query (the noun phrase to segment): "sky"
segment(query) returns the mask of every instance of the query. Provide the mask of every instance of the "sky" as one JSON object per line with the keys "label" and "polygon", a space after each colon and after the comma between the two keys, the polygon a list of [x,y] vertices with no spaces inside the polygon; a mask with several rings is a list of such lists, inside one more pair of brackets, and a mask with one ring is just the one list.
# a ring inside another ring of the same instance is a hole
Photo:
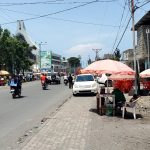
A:
{"label": "sky", "polygon": [[[120,49],[121,54],[126,49],[133,48],[132,35],[131,26],[132,28],[132,21],[130,21],[128,27],[127,25],[129,20],[131,16],[131,11],[130,0],[21,0],[23,1],[15,0],[0,0],[0,24],[3,29],[8,29],[12,34],[16,34],[17,26],[17,20],[24,20],[26,30],[33,42],[40,43],[47,43],[42,45],[41,50],[50,50],[57,54],[59,54],[63,57],[69,58],[70,57],[76,57],[81,56],[81,62],[83,67],[87,65],[87,61],[89,58],[93,60],[95,59],[95,52],[93,49],[99,49],[99,57],[102,58],[104,54],[112,54],[116,48]],[[150,0],[134,0],[135,6],[139,7],[135,12],[134,16],[136,24],[150,9]]]}

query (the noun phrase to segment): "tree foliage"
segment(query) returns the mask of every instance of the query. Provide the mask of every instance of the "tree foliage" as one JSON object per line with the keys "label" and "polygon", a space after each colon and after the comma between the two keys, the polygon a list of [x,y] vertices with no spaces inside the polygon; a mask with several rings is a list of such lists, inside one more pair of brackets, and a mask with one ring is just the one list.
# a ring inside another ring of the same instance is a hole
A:
{"label": "tree foliage", "polygon": [[76,73],[76,70],[79,66],[80,68],[80,61],[81,57],[70,57],[69,59],[68,57],[68,62],[70,67],[69,70],[70,73]]}
{"label": "tree foliage", "polygon": [[68,57],[68,61],[69,65],[73,68],[74,67],[79,67],[80,65],[80,59],[76,57],[70,57],[69,59]]}
{"label": "tree foliage", "polygon": [[118,49],[117,48],[114,52],[114,59],[118,61],[119,61],[121,57],[120,50]]}
{"label": "tree foliage", "polygon": [[21,38],[23,37],[17,36],[12,36],[10,32],[6,29],[4,31],[1,27],[0,30],[0,70],[3,69],[9,71],[11,73],[17,73],[17,74],[24,70],[29,70],[32,64],[33,64],[30,58],[33,54],[31,52],[33,48],[29,47],[29,46],[26,42],[26,41]]}

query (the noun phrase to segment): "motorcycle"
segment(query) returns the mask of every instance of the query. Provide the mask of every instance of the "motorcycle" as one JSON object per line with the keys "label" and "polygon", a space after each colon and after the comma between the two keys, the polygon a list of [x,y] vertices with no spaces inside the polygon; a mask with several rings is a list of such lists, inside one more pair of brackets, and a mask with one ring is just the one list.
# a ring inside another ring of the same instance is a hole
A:
{"label": "motorcycle", "polygon": [[42,81],[42,89],[45,90],[47,89],[47,83],[44,81]]}
{"label": "motorcycle", "polygon": [[10,91],[12,95],[13,100],[15,98],[17,97],[15,96],[21,97],[21,89],[16,88],[18,87],[12,86],[10,87]]}
{"label": "motorcycle", "polygon": [[68,81],[67,79],[64,79],[64,83],[67,87]]}

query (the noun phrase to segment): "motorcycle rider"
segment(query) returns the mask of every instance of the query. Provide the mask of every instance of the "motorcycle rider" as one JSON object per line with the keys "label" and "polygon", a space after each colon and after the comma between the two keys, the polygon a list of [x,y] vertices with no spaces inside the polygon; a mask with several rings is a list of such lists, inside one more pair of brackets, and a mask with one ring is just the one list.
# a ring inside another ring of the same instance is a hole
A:
{"label": "motorcycle rider", "polygon": [[21,77],[16,75],[12,75],[12,76],[9,82],[10,88],[13,87],[15,90],[16,95],[21,94],[21,90],[22,84]]}
{"label": "motorcycle rider", "polygon": [[42,73],[41,78],[41,82],[42,86],[43,84],[47,85],[47,79],[46,74]]}
{"label": "motorcycle rider", "polygon": [[43,73],[42,72],[41,79],[41,83],[42,81],[46,82],[46,75]]}

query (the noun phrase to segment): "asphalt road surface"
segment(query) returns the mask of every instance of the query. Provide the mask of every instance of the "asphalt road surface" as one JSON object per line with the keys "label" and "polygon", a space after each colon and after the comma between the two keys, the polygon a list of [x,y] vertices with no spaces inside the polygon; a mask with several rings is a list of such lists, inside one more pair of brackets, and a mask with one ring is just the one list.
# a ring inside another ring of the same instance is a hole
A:
{"label": "asphalt road surface", "polygon": [[36,127],[37,128],[41,122],[42,121],[48,116],[56,111],[58,107],[64,103],[72,94],[72,90],[71,90],[66,86],[62,83],[58,85],[49,85],[47,90],[42,90],[41,86],[40,81],[32,81],[34,82],[23,83],[22,88],[22,97],[20,98],[12,99],[10,91],[8,87],[4,87],[4,88],[0,87],[0,145],[1,149],[11,149],[11,147],[15,146],[16,142],[20,140],[18,139],[23,136],[27,131],[31,131],[32,129]]}

